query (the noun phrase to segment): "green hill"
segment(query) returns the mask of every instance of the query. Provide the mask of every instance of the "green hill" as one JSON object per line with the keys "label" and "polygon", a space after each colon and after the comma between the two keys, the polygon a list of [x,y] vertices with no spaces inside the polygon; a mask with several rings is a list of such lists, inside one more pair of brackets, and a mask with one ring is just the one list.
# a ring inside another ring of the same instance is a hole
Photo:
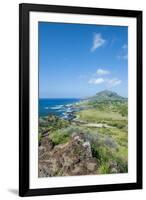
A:
{"label": "green hill", "polygon": [[125,98],[119,95],[115,92],[108,90],[104,90],[100,92],[99,92],[94,96],[88,98],[88,100],[93,101],[101,102],[108,101],[120,101],[124,102],[122,101],[127,101],[127,98]]}

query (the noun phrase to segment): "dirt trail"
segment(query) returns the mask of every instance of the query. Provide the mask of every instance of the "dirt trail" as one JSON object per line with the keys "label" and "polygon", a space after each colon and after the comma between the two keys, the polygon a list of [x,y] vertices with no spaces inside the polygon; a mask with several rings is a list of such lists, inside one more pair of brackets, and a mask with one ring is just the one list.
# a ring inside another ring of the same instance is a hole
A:
{"label": "dirt trail", "polygon": [[112,126],[110,126],[104,123],[90,123],[83,121],[77,120],[79,119],[73,119],[75,120],[71,121],[77,125],[79,125],[85,127],[101,128],[115,128]]}
{"label": "dirt trail", "polygon": [[84,124],[83,126],[88,127],[103,128],[103,127],[106,128],[114,128],[106,124],[98,123],[86,123],[88,124]]}

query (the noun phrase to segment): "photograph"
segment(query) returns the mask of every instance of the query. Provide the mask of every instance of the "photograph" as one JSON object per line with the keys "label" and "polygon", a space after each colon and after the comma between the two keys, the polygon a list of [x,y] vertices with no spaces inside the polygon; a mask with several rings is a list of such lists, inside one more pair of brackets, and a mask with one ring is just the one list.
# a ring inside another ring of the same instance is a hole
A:
{"label": "photograph", "polygon": [[54,5],[32,4],[20,4],[19,11],[19,33],[20,37],[19,42],[19,51],[20,73],[19,85],[20,91],[19,104],[19,125],[20,129],[19,140],[19,196],[29,196],[63,194],[112,191],[121,190],[142,189],[142,11],[100,8]]}
{"label": "photograph", "polygon": [[38,178],[62,176],[73,176],[92,175],[113,174],[128,173],[128,26],[122,26],[104,25],[46,22],[39,21],[38,26],[38,71],[39,75],[38,88],[39,97],[38,104]]}

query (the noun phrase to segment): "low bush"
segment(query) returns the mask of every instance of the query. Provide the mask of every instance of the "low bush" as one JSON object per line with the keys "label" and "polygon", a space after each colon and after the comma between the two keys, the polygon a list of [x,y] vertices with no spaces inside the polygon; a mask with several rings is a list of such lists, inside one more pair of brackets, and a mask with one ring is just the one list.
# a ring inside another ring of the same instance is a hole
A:
{"label": "low bush", "polygon": [[55,145],[62,144],[68,142],[69,138],[69,136],[67,132],[60,131],[56,131],[56,132],[51,133],[49,136],[52,141],[54,144]]}
{"label": "low bush", "polygon": [[[92,144],[91,148],[92,152],[92,156],[97,158],[97,159],[99,163],[98,173],[100,174],[104,174],[113,173],[113,168],[119,173],[126,173],[128,169],[128,164],[127,157],[128,157],[127,153],[126,148],[120,149],[121,150],[111,148],[104,143],[102,140],[97,144],[99,145]],[[112,167],[112,163],[114,163],[115,167]],[[124,152],[124,154],[121,153]]]}
{"label": "low bush", "polygon": [[103,163],[103,165],[102,163],[98,169],[98,173],[101,174],[109,174],[110,173],[110,169],[108,164],[107,163]]}

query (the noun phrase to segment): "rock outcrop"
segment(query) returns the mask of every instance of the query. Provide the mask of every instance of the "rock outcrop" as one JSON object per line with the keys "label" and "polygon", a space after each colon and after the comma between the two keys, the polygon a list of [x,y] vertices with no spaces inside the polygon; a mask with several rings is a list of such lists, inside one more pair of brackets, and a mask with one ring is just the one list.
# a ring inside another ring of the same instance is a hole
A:
{"label": "rock outcrop", "polygon": [[39,147],[39,177],[63,176],[84,175],[97,174],[98,164],[98,160],[94,157],[92,155],[91,147],[90,142],[85,139],[83,134],[78,134],[74,133],[68,142],[64,144],[54,145],[48,136],[42,138],[41,143]]}

